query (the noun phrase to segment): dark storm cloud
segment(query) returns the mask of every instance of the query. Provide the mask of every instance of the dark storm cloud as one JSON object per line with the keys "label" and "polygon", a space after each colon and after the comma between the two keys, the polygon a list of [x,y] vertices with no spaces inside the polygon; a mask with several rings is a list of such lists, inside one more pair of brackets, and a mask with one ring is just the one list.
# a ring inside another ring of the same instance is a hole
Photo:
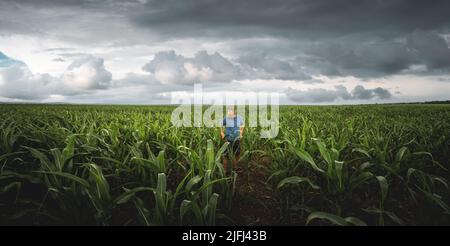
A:
{"label": "dark storm cloud", "polygon": [[346,76],[351,75],[364,78],[369,77],[374,77],[413,72],[407,70],[414,65],[422,65],[426,66],[425,74],[440,72],[448,73],[450,68],[450,49],[446,40],[440,35],[432,31],[427,31],[417,30],[397,40],[378,40],[374,37],[372,41],[361,42],[346,38],[329,41],[316,42],[306,49],[304,54],[296,58],[296,65],[305,67],[305,70],[312,74],[322,74],[332,76]]}
{"label": "dark storm cloud", "polygon": [[372,33],[384,38],[410,33],[417,29],[428,30],[434,30],[449,27],[450,19],[450,2],[445,0],[337,0],[333,1],[325,0],[215,0],[149,0],[145,1],[133,0],[100,0],[96,1],[88,0],[25,0],[21,1],[5,0],[4,4],[18,8],[27,5],[45,9],[68,7],[75,12],[82,12],[88,10],[105,13],[118,14],[118,18],[124,17],[140,27],[154,31],[167,38],[208,36],[220,38],[258,36],[280,36],[294,38],[309,38],[332,37],[358,33]]}
{"label": "dark storm cloud", "polygon": [[304,73],[300,70],[302,69],[294,68],[288,61],[284,61],[278,58],[270,56],[263,52],[255,52],[250,54],[244,55],[237,59],[241,66],[246,69],[248,74],[255,73],[256,78],[264,78],[286,80],[308,80],[312,78]]}
{"label": "dark storm cloud", "polygon": [[[23,35],[41,38],[50,38],[67,43],[79,45],[100,45],[104,46],[122,42],[126,38],[130,45],[136,44],[131,41],[136,37],[130,34],[134,31],[133,25],[127,21],[129,15],[135,12],[134,6],[142,4],[138,1],[100,0],[69,1],[29,0],[20,1],[8,0],[2,0],[0,3],[0,36]],[[147,38],[137,35],[139,40]],[[131,29],[130,33],[124,32]],[[139,32],[142,34],[146,32]]]}
{"label": "dark storm cloud", "polygon": [[115,2],[127,2],[125,1],[120,1],[98,0],[94,0],[96,1],[90,0],[19,0],[21,1],[13,0],[1,0],[4,2],[18,6],[25,5],[30,5],[38,7],[46,7],[44,8],[53,7],[59,7],[63,6],[76,7],[89,7],[102,6],[108,5]]}
{"label": "dark storm cloud", "polygon": [[392,97],[392,95],[389,91],[389,90],[379,87],[376,87],[378,88],[373,89],[373,95],[374,93],[375,97],[377,97],[381,99],[388,99]]}
{"label": "dark storm cloud", "polygon": [[[223,82],[241,79],[269,79],[315,81],[312,77],[317,75],[334,76],[354,76],[360,78],[370,78],[402,74],[426,75],[439,73],[448,75],[450,67],[450,51],[448,42],[444,37],[450,33],[450,1],[440,0],[429,1],[409,0],[244,0],[130,0],[126,1],[104,0],[95,1],[89,0],[65,0],[17,1],[7,0],[0,2],[0,30],[3,35],[17,34],[41,35],[88,47],[112,47],[140,45],[161,47],[174,40],[193,39],[198,44],[210,44],[209,54],[200,50],[205,47],[193,47],[192,53],[198,53],[193,57],[178,55],[179,50],[172,46],[166,50],[175,49],[173,54],[165,52],[154,53],[155,58],[145,65],[145,70],[159,77],[159,82],[188,84],[197,81]],[[77,58],[83,55],[70,50],[50,50],[63,59]],[[225,56],[220,47],[224,47],[232,56]],[[417,71],[413,67],[425,68]]]}
{"label": "dark storm cloud", "polygon": [[[325,68],[330,69],[326,73],[330,75],[356,75],[361,77],[382,75],[396,73],[409,67],[412,62],[413,55],[411,51],[403,44],[395,42],[355,43],[351,46],[349,42],[331,41],[312,45],[311,49],[304,52],[312,56],[310,59],[314,62],[322,62],[321,71]],[[315,65],[305,63],[305,66]],[[300,58],[299,62],[303,62]]]}
{"label": "dark storm cloud", "polygon": [[423,60],[425,64],[428,68],[435,69],[448,69],[450,66],[450,50],[449,45],[444,38],[429,32],[417,31],[407,37],[407,45],[414,53],[416,62]]}
{"label": "dark storm cloud", "polygon": [[[138,24],[149,28],[164,29],[171,27],[185,35],[192,31],[201,32],[205,34],[215,34],[218,28],[234,27],[236,33],[250,26],[252,31],[263,35],[277,33],[282,33],[289,36],[296,35],[308,36],[312,34],[327,36],[376,31],[383,32],[407,33],[417,29],[429,30],[447,26],[450,20],[448,13],[450,2],[443,0],[430,1],[410,0],[354,0],[340,1],[318,0],[252,0],[248,1],[234,0],[223,1],[219,0],[206,0],[186,1],[169,0],[165,1],[150,1],[132,16],[132,20]],[[234,32],[230,29],[224,30],[228,32]],[[247,35],[245,32],[239,35]]]}
{"label": "dark storm cloud", "polygon": [[378,87],[374,89],[365,89],[362,85],[358,85],[352,90],[353,98],[358,99],[371,99],[376,97],[380,99],[387,99],[391,97],[391,93],[386,89],[379,87]]}
{"label": "dark storm cloud", "polygon": [[[258,63],[259,68],[275,70],[281,73],[278,79],[299,78],[298,71],[311,75],[320,74],[334,76],[378,77],[401,73],[408,70],[413,65],[426,65],[428,72],[447,72],[450,67],[450,50],[446,41],[441,35],[450,32],[450,1],[392,0],[388,1],[358,0],[339,1],[311,0],[295,0],[273,1],[265,0],[243,1],[149,1],[138,10],[128,15],[129,19],[138,26],[158,33],[164,38],[200,37],[234,39],[253,37],[276,37],[281,41],[272,45],[255,43],[239,50],[251,58],[241,57],[240,61],[249,65]],[[264,58],[252,58],[266,51],[271,55],[297,55],[297,63],[279,59],[270,61],[275,63],[267,63]]]}

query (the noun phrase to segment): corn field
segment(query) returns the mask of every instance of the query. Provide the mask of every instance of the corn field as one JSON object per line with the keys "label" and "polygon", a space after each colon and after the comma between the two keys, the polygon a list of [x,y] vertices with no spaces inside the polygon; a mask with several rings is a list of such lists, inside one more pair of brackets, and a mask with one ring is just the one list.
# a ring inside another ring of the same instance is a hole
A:
{"label": "corn field", "polygon": [[280,132],[274,139],[260,139],[258,128],[246,128],[242,141],[242,153],[234,170],[226,170],[222,164],[222,156],[228,145],[221,140],[218,128],[195,127],[191,128],[175,127],[170,122],[173,106],[41,105],[0,105],[0,225],[280,225],[450,225],[449,161],[450,157],[450,105],[375,105],[353,106],[280,106]]}

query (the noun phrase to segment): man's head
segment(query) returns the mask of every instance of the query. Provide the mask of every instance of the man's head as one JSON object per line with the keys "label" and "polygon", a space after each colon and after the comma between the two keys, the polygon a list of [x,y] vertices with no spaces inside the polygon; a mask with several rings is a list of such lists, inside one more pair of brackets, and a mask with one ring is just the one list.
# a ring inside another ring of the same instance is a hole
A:
{"label": "man's head", "polygon": [[227,109],[227,116],[230,117],[235,117],[236,113],[235,115],[235,111],[234,106],[229,106]]}

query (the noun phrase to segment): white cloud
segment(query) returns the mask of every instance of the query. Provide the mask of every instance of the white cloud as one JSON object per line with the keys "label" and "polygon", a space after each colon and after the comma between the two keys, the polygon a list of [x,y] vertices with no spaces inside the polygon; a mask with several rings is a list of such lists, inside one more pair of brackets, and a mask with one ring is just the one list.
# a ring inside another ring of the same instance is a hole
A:
{"label": "white cloud", "polygon": [[87,56],[76,60],[67,68],[66,72],[62,75],[62,79],[67,86],[76,90],[79,89],[84,90],[105,89],[111,86],[112,74],[104,68],[104,59],[91,56]]}
{"label": "white cloud", "polygon": [[202,82],[214,83],[229,82],[234,80],[251,79],[267,79],[290,80],[310,80],[311,77],[303,73],[299,67],[295,68],[288,62],[262,53],[250,55],[246,55],[237,59],[229,59],[216,52],[210,54],[206,50],[198,51],[193,57],[188,57],[175,53],[175,51],[164,51],[156,53],[153,59],[144,66],[143,70],[152,73],[157,80],[166,85],[177,84],[190,84]]}
{"label": "white cloud", "polygon": [[[67,61],[74,59],[59,76],[46,73],[34,73],[23,62],[4,56],[0,63],[0,97],[4,98],[26,100],[53,102],[58,101],[79,102],[126,103],[147,103],[168,102],[167,98],[161,97],[173,91],[191,91],[193,83],[204,82],[204,89],[213,95],[224,91],[245,92],[277,92],[286,94],[286,103],[354,103],[420,101],[439,99],[447,100],[450,83],[443,77],[427,77],[395,76],[373,79],[361,79],[353,76],[343,77],[328,77],[323,75],[303,80],[291,62],[268,55],[246,57],[246,61],[238,59],[229,59],[218,53],[197,52],[192,56],[184,56],[171,51],[158,52],[139,72],[128,73],[118,78],[113,78],[103,59],[96,56],[78,53],[74,57],[66,56]],[[66,52],[76,52],[76,50],[56,50],[51,53]],[[317,80],[321,83],[310,83]],[[272,78],[278,74],[280,78]],[[291,74],[295,76],[283,76]]]}
{"label": "white cloud", "polygon": [[209,54],[205,51],[201,51],[197,53],[192,58],[176,54],[175,51],[163,51],[156,54],[153,59],[144,66],[143,70],[151,73],[157,80],[166,85],[177,84],[192,84],[200,82],[228,82],[234,79],[239,75],[238,68],[227,59],[218,53]]}
{"label": "white cloud", "polygon": [[190,80],[191,81],[206,81],[210,80],[213,76],[213,72],[211,68],[207,67],[198,67],[191,63],[187,62],[188,63],[184,63],[184,69],[186,73],[186,79]]}
{"label": "white cloud", "polygon": [[10,98],[14,98],[28,100],[33,100],[46,98],[50,93],[56,89],[57,84],[54,78],[47,74],[35,74],[31,73],[28,67],[19,64],[15,64],[7,67],[0,67],[0,96]]}
{"label": "white cloud", "polygon": [[91,56],[88,56],[73,62],[62,76],[55,76],[45,73],[44,74],[31,72],[27,65],[24,63],[8,57],[0,52],[1,59],[0,74],[0,96],[13,99],[30,100],[42,100],[50,97],[57,98],[62,95],[90,94],[93,90],[105,89],[111,86],[111,73],[104,68],[103,59]]}

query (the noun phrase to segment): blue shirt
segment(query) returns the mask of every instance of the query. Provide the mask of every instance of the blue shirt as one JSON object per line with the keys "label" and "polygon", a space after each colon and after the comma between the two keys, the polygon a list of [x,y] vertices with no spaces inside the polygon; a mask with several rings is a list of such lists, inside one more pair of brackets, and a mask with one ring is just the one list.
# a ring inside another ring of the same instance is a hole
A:
{"label": "blue shirt", "polygon": [[229,141],[234,141],[240,138],[240,126],[241,128],[244,124],[244,121],[242,117],[238,116],[235,117],[225,117],[223,120],[222,125],[226,127],[225,130],[225,138]]}

